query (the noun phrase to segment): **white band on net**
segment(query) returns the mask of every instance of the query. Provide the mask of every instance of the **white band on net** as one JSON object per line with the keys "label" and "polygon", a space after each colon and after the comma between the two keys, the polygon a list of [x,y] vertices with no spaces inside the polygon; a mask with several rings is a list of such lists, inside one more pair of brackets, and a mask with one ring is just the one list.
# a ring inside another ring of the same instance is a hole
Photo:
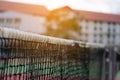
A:
{"label": "white band on net", "polygon": [[102,44],[93,43],[89,43],[78,41],[70,40],[58,38],[46,36],[33,33],[27,32],[22,31],[8,28],[4,28],[0,27],[0,37],[8,38],[12,38],[16,39],[25,40],[31,41],[42,42],[56,44],[66,45],[70,45],[74,46],[74,42],[75,43],[79,44],[80,47],[94,47],[99,48],[100,47],[101,48],[106,47]]}

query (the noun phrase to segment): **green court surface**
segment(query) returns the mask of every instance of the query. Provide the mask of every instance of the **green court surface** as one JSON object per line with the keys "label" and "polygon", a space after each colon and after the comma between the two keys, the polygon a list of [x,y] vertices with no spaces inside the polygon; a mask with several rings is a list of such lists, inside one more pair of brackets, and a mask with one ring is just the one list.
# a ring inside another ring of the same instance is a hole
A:
{"label": "green court surface", "polygon": [[[63,76],[79,77],[87,76],[86,72],[87,73],[85,68],[81,66],[75,66],[61,65],[62,66],[57,65],[53,65],[48,63],[49,64],[32,64],[34,65],[30,64],[32,65],[21,64],[21,66],[18,62],[17,65],[12,63],[9,63],[11,62],[5,64],[5,63],[1,61],[0,63],[0,67],[3,67],[3,69],[0,69],[0,73],[9,74],[7,75],[12,74],[30,74],[32,72],[33,75],[39,75],[44,76],[49,75],[54,76],[58,76],[58,77],[62,75]],[[99,69],[96,67],[89,67],[89,74],[90,72],[89,76],[92,78],[98,78],[99,76]]]}
{"label": "green court surface", "polygon": [[4,72],[6,74],[18,74],[27,73],[31,73],[29,72],[32,68],[33,71],[31,72],[41,75],[46,75],[51,74],[55,76],[60,76],[61,74],[61,70],[62,68],[62,73],[63,75],[76,76],[80,76],[80,72],[81,74],[82,72],[81,73],[82,67],[77,66],[79,67],[70,66],[72,67],[67,66],[63,65],[65,66],[56,66],[52,65],[54,66],[51,65],[50,67],[46,65],[42,64],[31,65],[17,66],[12,65],[4,66],[2,65],[4,64],[0,64],[0,67],[3,67],[3,69],[0,69],[0,72]]}

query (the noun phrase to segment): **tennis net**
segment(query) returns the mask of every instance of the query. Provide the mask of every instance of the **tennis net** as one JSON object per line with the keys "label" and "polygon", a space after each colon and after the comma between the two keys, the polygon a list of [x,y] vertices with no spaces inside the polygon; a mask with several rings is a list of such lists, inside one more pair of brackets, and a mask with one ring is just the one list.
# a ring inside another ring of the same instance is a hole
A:
{"label": "tennis net", "polygon": [[103,46],[104,45],[86,43],[78,41],[69,40],[56,38],[52,37],[45,36],[31,33],[24,32],[22,31],[5,28],[0,28],[0,80],[89,80],[90,72],[89,68],[90,58],[90,48],[95,48],[93,47],[102,48]]}

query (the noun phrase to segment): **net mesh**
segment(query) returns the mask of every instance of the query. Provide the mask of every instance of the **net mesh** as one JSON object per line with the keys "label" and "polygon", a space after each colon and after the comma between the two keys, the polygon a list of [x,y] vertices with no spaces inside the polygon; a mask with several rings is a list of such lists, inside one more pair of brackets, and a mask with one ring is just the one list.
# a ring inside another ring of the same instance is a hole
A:
{"label": "net mesh", "polygon": [[[52,38],[49,38],[49,42],[46,36],[44,41],[39,41],[40,39],[38,41],[33,38],[33,36],[37,36],[35,35],[31,36],[32,38],[31,40],[29,39],[21,39],[22,37],[18,33],[22,33],[23,32],[18,32],[17,34],[13,31],[5,30],[1,30],[2,34],[0,38],[0,80],[89,80],[89,66],[90,56],[89,58],[90,52],[90,48],[89,48],[84,45],[83,44],[80,48],[80,44],[76,42],[72,41],[73,42],[72,45],[64,42],[70,42],[62,40],[60,42],[59,39],[56,43],[56,41],[58,39],[50,40]],[[19,37],[13,37],[13,34],[14,34]],[[25,38],[25,35],[23,34],[21,35],[24,35]],[[26,36],[27,38],[28,36],[28,35]],[[10,34],[11,32],[12,34]],[[47,39],[47,43],[46,41]],[[9,34],[6,34],[7,33]],[[33,39],[35,40],[32,40]],[[60,44],[57,44],[58,43]]]}

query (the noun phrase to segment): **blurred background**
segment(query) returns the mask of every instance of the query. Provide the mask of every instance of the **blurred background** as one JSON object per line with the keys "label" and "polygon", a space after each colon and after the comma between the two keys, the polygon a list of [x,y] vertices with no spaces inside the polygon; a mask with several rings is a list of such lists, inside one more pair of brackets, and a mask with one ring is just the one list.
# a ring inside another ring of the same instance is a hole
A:
{"label": "blurred background", "polygon": [[[70,39],[80,41],[86,42],[104,44],[102,45],[117,47],[119,52],[120,50],[120,5],[120,0],[73,0],[26,0],[0,0],[0,26],[3,27],[18,29],[24,31],[35,33],[43,35],[52,36],[66,39]],[[120,68],[119,59],[120,55],[118,53],[117,58],[117,67],[116,76],[119,77],[120,77],[120,71],[119,73]]]}
{"label": "blurred background", "polygon": [[115,1],[109,0],[75,0],[77,1],[69,0],[50,0],[52,1],[44,0],[21,0],[23,1],[15,0],[1,0],[0,3],[0,26],[1,26],[18,29],[25,31],[52,36],[64,38],[68,39],[72,39],[82,41],[94,43],[99,43],[103,44],[119,46],[120,42],[120,14],[119,5],[120,1],[118,0],[113,0]]}

